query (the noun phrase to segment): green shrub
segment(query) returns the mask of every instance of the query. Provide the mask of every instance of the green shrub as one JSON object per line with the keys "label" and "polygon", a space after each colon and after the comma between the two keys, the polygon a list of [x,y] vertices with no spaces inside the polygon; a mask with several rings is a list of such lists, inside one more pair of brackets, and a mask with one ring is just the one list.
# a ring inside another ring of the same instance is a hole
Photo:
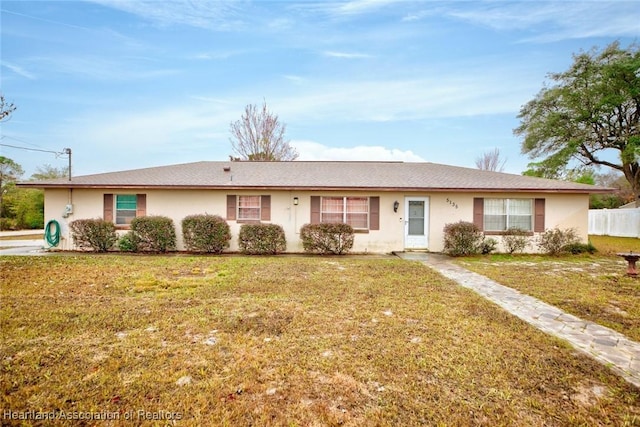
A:
{"label": "green shrub", "polygon": [[137,251],[164,252],[176,250],[176,235],[173,220],[167,217],[161,216],[146,216],[144,217],[137,217],[132,220],[131,225],[131,230],[135,237]]}
{"label": "green shrub", "polygon": [[444,252],[452,256],[466,256],[480,253],[483,249],[482,244],[483,244],[484,236],[480,229],[474,224],[469,222],[462,221],[455,223],[446,224],[444,228]]}
{"label": "green shrub", "polygon": [[98,252],[105,252],[112,248],[118,239],[116,232],[115,225],[111,222],[106,221],[102,219],[80,219],[71,222],[69,225],[71,231],[74,244],[81,249],[89,249]]}
{"label": "green shrub", "polygon": [[480,252],[485,255],[495,251],[496,247],[497,247],[498,241],[492,238],[484,238],[481,243],[480,246]]}
{"label": "green shrub", "polygon": [[187,250],[198,252],[216,253],[220,253],[225,249],[229,247],[229,242],[231,238],[231,234],[229,225],[221,216],[204,214],[202,215],[193,215],[185,217],[182,221],[182,230],[184,242]]}
{"label": "green shrub", "polygon": [[354,240],[354,233],[353,229],[350,225],[342,223],[321,223],[319,224],[306,224],[301,228],[300,233],[301,238],[305,252],[328,254],[342,254],[346,253],[352,249]]}
{"label": "green shrub", "polygon": [[239,237],[238,239],[240,251],[246,254],[276,254],[286,251],[286,240],[284,230],[281,225],[273,224],[243,224],[240,229]]}
{"label": "green shrub", "polygon": [[18,229],[17,222],[15,219],[11,218],[0,218],[0,230],[16,230]]}
{"label": "green shrub", "polygon": [[135,235],[133,232],[129,231],[118,239],[117,245],[120,251],[127,252],[137,252],[138,250],[137,240]]}
{"label": "green shrub", "polygon": [[587,243],[571,243],[566,245],[562,248],[563,252],[570,253],[575,255],[585,253],[594,254],[597,250],[590,241]]}
{"label": "green shrub", "polygon": [[558,255],[567,252],[567,248],[574,244],[579,243],[579,239],[576,232],[573,228],[562,230],[557,228],[547,230],[539,236],[538,242],[537,244],[541,251],[549,255]]}
{"label": "green shrub", "polygon": [[529,244],[529,232],[520,228],[514,227],[507,229],[502,237],[502,241],[504,249],[507,253],[512,254],[515,252],[523,252]]}

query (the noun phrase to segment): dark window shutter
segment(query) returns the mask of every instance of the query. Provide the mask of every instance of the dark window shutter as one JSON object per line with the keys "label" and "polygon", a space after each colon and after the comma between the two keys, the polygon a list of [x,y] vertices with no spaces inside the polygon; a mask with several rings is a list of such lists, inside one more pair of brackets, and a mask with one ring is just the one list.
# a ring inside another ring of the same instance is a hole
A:
{"label": "dark window shutter", "polygon": [[136,197],[136,217],[142,217],[146,216],[146,194],[137,194]]}
{"label": "dark window shutter", "polygon": [[321,198],[318,196],[311,196],[310,199],[310,208],[311,214],[310,223],[312,224],[316,224],[320,223],[320,218]]}
{"label": "dark window shutter", "polygon": [[370,230],[380,230],[380,197],[369,197],[369,208],[370,212],[369,225]]}
{"label": "dark window shutter", "polygon": [[484,198],[473,198],[473,222],[480,230],[484,230]]}
{"label": "dark window shutter", "polygon": [[270,221],[271,213],[271,200],[269,195],[264,195],[262,196],[261,197],[261,217],[260,219],[264,221]]}
{"label": "dark window shutter", "polygon": [[236,195],[227,195],[227,220],[235,220],[236,218],[236,202],[237,198]]}
{"label": "dark window shutter", "polygon": [[110,222],[114,222],[114,194],[104,194],[103,213],[103,217],[104,221]]}
{"label": "dark window shutter", "polygon": [[534,232],[545,232],[545,199],[535,199],[534,218]]}

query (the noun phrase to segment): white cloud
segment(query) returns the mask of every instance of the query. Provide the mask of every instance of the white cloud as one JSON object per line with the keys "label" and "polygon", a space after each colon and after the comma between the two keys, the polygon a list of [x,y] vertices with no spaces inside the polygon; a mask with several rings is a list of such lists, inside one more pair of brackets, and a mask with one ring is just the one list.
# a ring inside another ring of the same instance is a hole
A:
{"label": "white cloud", "polygon": [[361,53],[350,53],[346,52],[328,51],[322,52],[325,56],[337,58],[353,59],[372,58],[372,55]]}
{"label": "white cloud", "polygon": [[182,0],[160,1],[147,0],[137,1],[115,0],[91,0],[96,3],[133,14],[162,25],[182,24],[200,28],[212,29],[225,31],[244,26],[242,8],[243,3],[239,2],[219,1],[198,1]]}
{"label": "white cloud", "polygon": [[413,153],[411,150],[405,151],[397,149],[392,149],[381,146],[367,146],[363,145],[352,147],[329,147],[313,141],[298,140],[289,142],[299,153],[298,160],[305,161],[394,161],[417,162],[425,162],[423,158]]}
{"label": "white cloud", "polygon": [[351,0],[353,1],[341,2],[328,2],[322,4],[321,8],[333,15],[338,16],[353,15],[357,15],[374,12],[380,9],[403,0]]}
{"label": "white cloud", "polygon": [[144,58],[124,58],[124,60],[113,60],[97,55],[80,55],[76,56],[62,55],[55,56],[43,56],[30,58],[31,62],[46,70],[50,73],[58,73],[75,75],[98,80],[111,81],[120,81],[125,80],[155,78],[178,74],[180,70],[174,69],[157,69],[149,68],[148,61]]}
{"label": "white cloud", "polygon": [[287,97],[265,95],[269,103],[282,118],[310,121],[329,120],[342,122],[349,121],[371,121],[380,122],[413,120],[427,118],[475,116],[479,115],[513,113],[517,112],[523,103],[536,91],[540,81],[537,77],[523,78],[531,72],[525,71],[517,72],[523,79],[510,79],[500,73],[483,73],[478,70],[470,71],[467,76],[425,76],[421,78],[336,82],[309,81],[295,96]]}
{"label": "white cloud", "polygon": [[468,7],[474,3],[463,3],[464,7],[454,7],[443,13],[450,16],[501,31],[516,30],[526,30],[543,26],[544,30],[536,36],[526,40],[531,41],[548,42],[568,39],[577,39],[591,37],[617,37],[626,36],[637,37],[640,33],[640,9],[637,2],[628,1],[575,2],[519,2],[477,3],[481,6],[476,8]]}
{"label": "white cloud", "polygon": [[32,73],[27,71],[23,68],[19,66],[9,63],[5,61],[1,61],[1,66],[6,68],[19,75],[30,80],[35,80],[37,79],[36,75]]}

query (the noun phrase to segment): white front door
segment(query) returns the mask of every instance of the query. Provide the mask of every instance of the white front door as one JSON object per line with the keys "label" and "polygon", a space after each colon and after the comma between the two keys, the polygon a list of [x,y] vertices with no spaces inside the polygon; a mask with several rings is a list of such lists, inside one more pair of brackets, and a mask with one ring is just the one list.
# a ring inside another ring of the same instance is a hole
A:
{"label": "white front door", "polygon": [[405,249],[428,249],[428,228],[429,206],[429,197],[405,197]]}

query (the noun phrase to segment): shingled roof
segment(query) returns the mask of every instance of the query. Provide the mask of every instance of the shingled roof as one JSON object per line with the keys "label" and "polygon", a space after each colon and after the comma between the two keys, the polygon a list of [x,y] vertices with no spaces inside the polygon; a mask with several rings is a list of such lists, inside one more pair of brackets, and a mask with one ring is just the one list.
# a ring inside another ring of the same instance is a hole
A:
{"label": "shingled roof", "polygon": [[431,163],[308,161],[276,162],[217,162],[203,161],[198,162],[73,177],[71,181],[63,179],[19,183],[21,187],[51,188],[169,189],[273,189],[296,190],[365,190],[388,191],[451,191],[496,192],[501,191],[571,193],[593,193],[610,192],[606,188],[571,182],[552,180]]}

